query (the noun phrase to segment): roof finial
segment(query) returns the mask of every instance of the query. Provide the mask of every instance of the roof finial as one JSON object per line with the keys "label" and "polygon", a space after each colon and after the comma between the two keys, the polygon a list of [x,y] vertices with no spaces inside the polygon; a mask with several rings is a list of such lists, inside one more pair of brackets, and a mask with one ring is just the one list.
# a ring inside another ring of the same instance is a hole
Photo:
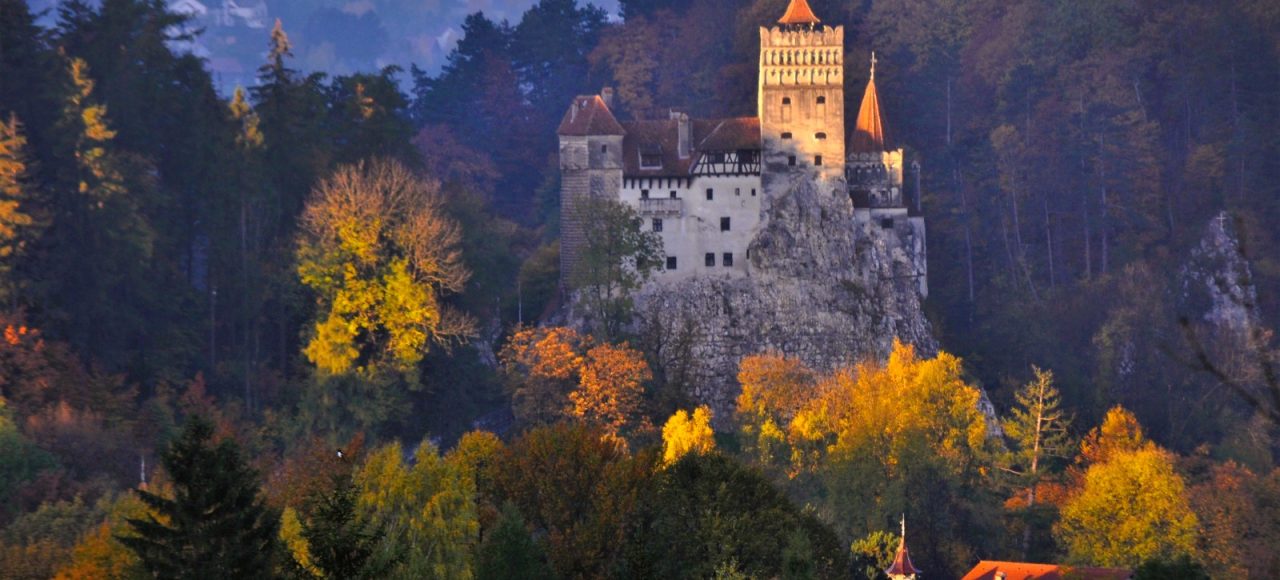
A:
{"label": "roof finial", "polygon": [[[900,520],[901,528],[901,536],[904,542],[905,540],[905,513],[903,513]],[[872,69],[874,72],[874,63]],[[873,64],[874,62],[874,56],[873,58]]]}
{"label": "roof finial", "polygon": [[871,52],[871,57],[870,61],[871,65],[870,72],[870,79],[874,81],[875,70],[875,66],[877,62],[874,51]]}

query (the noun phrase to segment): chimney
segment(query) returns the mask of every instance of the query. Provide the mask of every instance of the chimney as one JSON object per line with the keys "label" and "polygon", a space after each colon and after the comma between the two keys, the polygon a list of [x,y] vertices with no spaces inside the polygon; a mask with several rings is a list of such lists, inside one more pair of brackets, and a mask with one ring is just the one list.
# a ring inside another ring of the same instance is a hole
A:
{"label": "chimney", "polygon": [[613,104],[614,90],[612,87],[604,87],[599,95],[607,108],[612,109]]}
{"label": "chimney", "polygon": [[691,152],[691,132],[689,118],[687,114],[681,113],[674,113],[677,120],[678,136],[678,158],[685,159],[689,157]]}

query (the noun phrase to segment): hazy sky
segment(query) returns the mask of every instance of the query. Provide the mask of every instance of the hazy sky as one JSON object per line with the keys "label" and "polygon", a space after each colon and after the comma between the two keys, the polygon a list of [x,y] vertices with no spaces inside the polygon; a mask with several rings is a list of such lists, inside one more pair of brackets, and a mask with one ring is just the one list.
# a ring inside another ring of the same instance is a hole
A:
{"label": "hazy sky", "polygon": [[[205,11],[197,21],[205,31],[195,52],[209,60],[219,87],[225,91],[237,84],[251,84],[253,70],[263,61],[271,23],[279,17],[294,44],[295,67],[307,72],[316,71],[338,74],[369,70],[392,64],[408,68],[412,63],[434,74],[460,35],[460,25],[466,15],[480,10],[495,21],[507,20],[515,24],[535,0],[169,0],[170,6]],[[48,10],[44,24],[53,24],[57,0],[27,0],[34,11]],[[611,13],[616,13],[618,0],[591,0]]]}

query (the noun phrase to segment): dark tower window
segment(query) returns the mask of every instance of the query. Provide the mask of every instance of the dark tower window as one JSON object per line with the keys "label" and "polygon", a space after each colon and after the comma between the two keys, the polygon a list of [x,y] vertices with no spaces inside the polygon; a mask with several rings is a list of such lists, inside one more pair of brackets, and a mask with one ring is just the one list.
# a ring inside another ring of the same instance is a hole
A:
{"label": "dark tower window", "polygon": [[607,153],[607,144],[605,145],[601,145],[601,153]]}
{"label": "dark tower window", "polygon": [[815,166],[819,166],[823,165],[823,159],[821,155],[817,155],[814,159],[814,164]]}
{"label": "dark tower window", "polygon": [[825,104],[826,102],[826,97],[824,96],[818,96],[816,99],[816,104]]}
{"label": "dark tower window", "polygon": [[792,133],[790,132],[785,132],[781,133],[781,139],[786,140],[788,140],[792,139]]}
{"label": "dark tower window", "polygon": [[640,198],[643,199],[649,199],[649,190],[647,189],[642,189],[640,193]]}
{"label": "dark tower window", "polygon": [[714,199],[714,193],[712,188],[707,188],[705,192],[706,196],[706,200],[710,201]]}
{"label": "dark tower window", "polygon": [[783,105],[790,105],[791,101],[790,97],[783,97],[782,102]]}
{"label": "dark tower window", "polygon": [[827,138],[827,134],[824,132],[819,132],[815,134],[815,139],[820,140],[824,140]]}
{"label": "dark tower window", "polygon": [[652,218],[652,232],[663,232],[663,220],[660,218]]}
{"label": "dark tower window", "polygon": [[673,256],[667,256],[666,261],[666,270],[677,270],[677,257]]}
{"label": "dark tower window", "polygon": [[677,196],[677,191],[673,191],[675,190],[671,191],[670,190],[669,196],[670,198],[675,199],[679,196]]}
{"label": "dark tower window", "polygon": [[795,166],[796,164],[796,156],[792,155],[793,156],[788,156],[788,165],[791,166]]}
{"label": "dark tower window", "polygon": [[705,267],[715,267],[715,253],[705,253]]}
{"label": "dark tower window", "polygon": [[751,189],[751,194],[752,196],[756,196],[756,189],[754,188]]}
{"label": "dark tower window", "polygon": [[727,267],[733,267],[733,253],[729,252],[725,252],[722,256],[722,266]]}
{"label": "dark tower window", "polygon": [[720,230],[723,232],[730,231],[730,217],[720,217]]}
{"label": "dark tower window", "polygon": [[641,154],[641,168],[660,168],[662,165],[660,154]]}

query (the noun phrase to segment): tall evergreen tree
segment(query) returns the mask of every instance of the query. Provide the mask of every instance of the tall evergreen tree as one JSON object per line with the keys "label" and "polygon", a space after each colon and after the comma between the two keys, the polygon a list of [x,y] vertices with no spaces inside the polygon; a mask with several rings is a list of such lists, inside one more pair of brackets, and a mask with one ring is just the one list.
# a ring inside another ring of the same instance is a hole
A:
{"label": "tall evergreen tree", "polygon": [[353,579],[367,578],[381,578],[398,563],[396,559],[374,559],[375,553],[384,536],[384,529],[370,524],[363,519],[356,509],[357,491],[349,476],[339,475],[334,478],[334,487],[310,499],[306,508],[307,516],[302,523],[302,537],[306,539],[310,569],[294,566],[299,575],[309,578]]}
{"label": "tall evergreen tree", "polygon": [[156,515],[127,520],[137,535],[118,538],[137,554],[145,567],[156,578],[270,578],[276,562],[279,514],[265,505],[259,494],[258,473],[247,465],[237,444],[230,440],[213,442],[214,424],[201,417],[193,417],[160,458],[173,484],[173,497],[169,498],[139,490],[138,495]]}

